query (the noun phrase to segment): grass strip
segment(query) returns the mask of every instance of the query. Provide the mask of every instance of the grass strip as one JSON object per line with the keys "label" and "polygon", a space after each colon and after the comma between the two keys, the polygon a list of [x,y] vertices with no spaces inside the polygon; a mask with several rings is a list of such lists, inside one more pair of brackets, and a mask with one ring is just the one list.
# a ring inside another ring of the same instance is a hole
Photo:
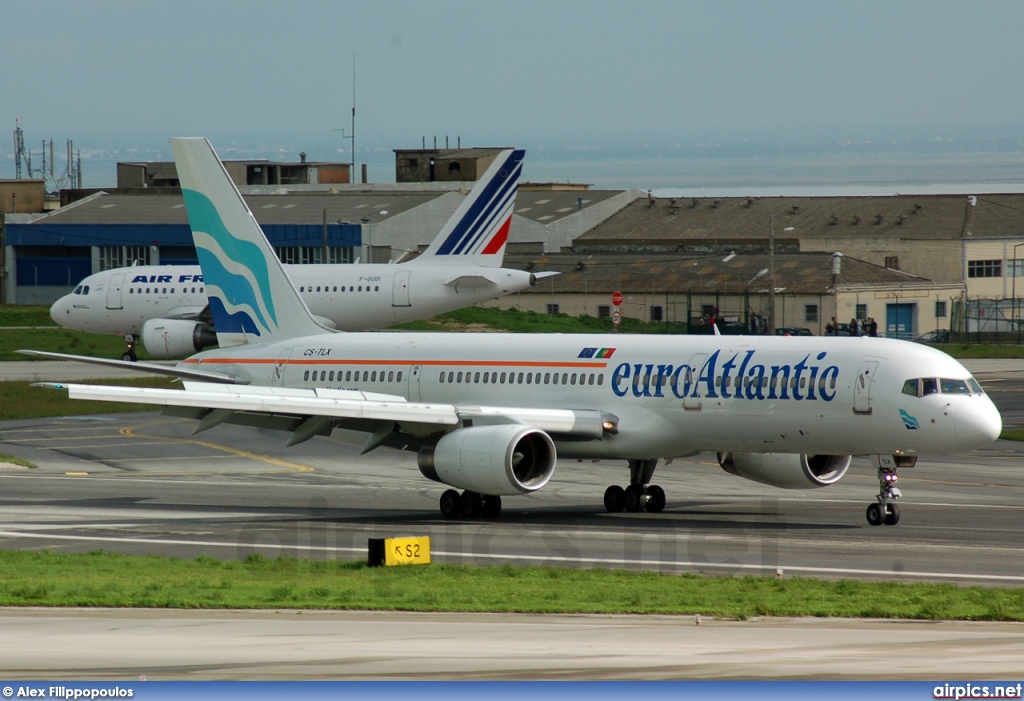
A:
{"label": "grass strip", "polygon": [[411,567],[369,568],[361,562],[267,559],[257,553],[242,561],[222,561],[206,556],[188,560],[149,556],[131,556],[99,551],[81,555],[41,551],[0,551],[0,605],[11,606],[265,609],[270,608],[429,611],[620,614],[698,614],[741,620],[756,616],[788,616],[1009,621],[1024,621],[1024,589],[961,587],[949,584],[828,581],[800,578],[725,577],[514,566],[479,567],[437,564]]}
{"label": "grass strip", "polygon": [[[4,420],[128,412],[152,411],[158,408],[150,405],[126,403],[76,400],[69,399],[67,391],[35,387],[29,381],[9,381],[0,383],[0,420]],[[172,388],[181,388],[181,384],[176,382],[172,378],[148,375],[139,378],[84,380],[78,384],[88,384]]]}
{"label": "grass strip", "polygon": [[38,466],[30,461],[5,454],[0,454],[0,463],[12,464],[28,468],[35,468]]}

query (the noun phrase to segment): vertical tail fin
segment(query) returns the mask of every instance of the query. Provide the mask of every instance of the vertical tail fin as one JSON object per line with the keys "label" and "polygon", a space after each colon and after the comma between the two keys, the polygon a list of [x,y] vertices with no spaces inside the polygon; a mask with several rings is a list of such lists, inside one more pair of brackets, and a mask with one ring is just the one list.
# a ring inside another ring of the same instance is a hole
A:
{"label": "vertical tail fin", "polygon": [[417,260],[417,264],[430,263],[473,263],[488,267],[501,267],[511,221],[524,154],[524,150],[503,150],[475,185],[432,243]]}
{"label": "vertical tail fin", "polygon": [[171,145],[219,342],[222,347],[250,343],[259,343],[323,333],[331,331],[315,321],[284,271],[273,249],[208,141],[203,138],[171,138]]}

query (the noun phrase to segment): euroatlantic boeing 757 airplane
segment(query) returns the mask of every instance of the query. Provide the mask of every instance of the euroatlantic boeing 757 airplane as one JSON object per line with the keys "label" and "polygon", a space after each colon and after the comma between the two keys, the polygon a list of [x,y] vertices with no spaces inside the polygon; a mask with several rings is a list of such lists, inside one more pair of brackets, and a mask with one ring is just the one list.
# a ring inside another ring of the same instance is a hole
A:
{"label": "euroatlantic boeing 757 airplane", "polygon": [[[207,140],[182,137],[171,140],[218,334],[233,334],[245,344],[198,353],[172,368],[151,369],[184,378],[184,390],[63,385],[73,398],[161,404],[169,414],[198,419],[197,432],[225,422],[279,429],[290,433],[289,446],[340,428],[365,432],[364,454],[380,446],[416,451],[422,475],[450,486],[440,497],[444,517],[496,516],[503,496],[530,493],[543,488],[553,476],[557,457],[624,460],[628,466],[628,486],[608,486],[603,499],[608,511],[663,511],[667,495],[651,481],[659,461],[710,450],[729,474],[789,490],[832,486],[846,474],[853,454],[873,455],[880,488],[865,513],[872,526],[899,522],[897,469],[913,466],[919,455],[960,453],[989,445],[1001,433],[1001,415],[977,382],[956,360],[933,348],[892,339],[753,336],[675,336],[400,333],[337,333],[319,324],[291,282]],[[447,240],[454,251],[475,245],[468,233]]]}
{"label": "euroatlantic boeing 757 airplane", "polygon": [[[428,317],[519,291],[554,273],[537,273],[501,268],[522,166],[522,151],[505,150],[499,154],[431,244],[420,256],[403,264],[289,265],[284,267],[311,312],[323,325],[343,331],[368,330]],[[217,343],[200,266],[138,266],[101,271],[84,279],[73,291],[57,300],[50,309],[51,317],[62,326],[82,331],[125,336],[127,347],[121,359],[135,361],[135,341],[140,338],[149,355],[159,358],[182,357]],[[471,230],[474,243],[456,248],[447,243]]]}

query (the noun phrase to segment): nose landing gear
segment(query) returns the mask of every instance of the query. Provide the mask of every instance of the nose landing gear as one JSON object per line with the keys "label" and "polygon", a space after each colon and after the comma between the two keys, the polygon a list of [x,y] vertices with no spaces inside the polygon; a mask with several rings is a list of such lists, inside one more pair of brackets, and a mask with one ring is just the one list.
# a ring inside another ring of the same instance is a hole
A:
{"label": "nose landing gear", "polygon": [[896,525],[900,519],[900,511],[895,501],[901,497],[901,491],[895,486],[898,479],[897,471],[899,467],[913,467],[916,463],[916,456],[894,455],[875,455],[874,459],[878,468],[879,492],[876,497],[877,503],[870,504],[866,510],[866,518],[868,523],[873,526],[883,525]]}
{"label": "nose landing gear", "polygon": [[124,337],[126,344],[126,351],[121,355],[121,360],[132,362],[137,362],[137,356],[135,352],[136,340],[134,336],[130,334],[126,334]]}

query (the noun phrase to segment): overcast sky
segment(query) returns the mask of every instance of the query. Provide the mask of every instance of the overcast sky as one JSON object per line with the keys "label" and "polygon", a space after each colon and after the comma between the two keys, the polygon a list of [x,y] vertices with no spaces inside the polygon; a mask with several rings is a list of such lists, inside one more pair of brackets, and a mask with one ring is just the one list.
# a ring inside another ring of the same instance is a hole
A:
{"label": "overcast sky", "polygon": [[[44,138],[84,140],[93,135],[210,135],[275,139],[299,133],[315,148],[348,153],[339,128],[349,129],[353,57],[356,63],[357,147],[366,148],[419,147],[422,137],[462,136],[463,145],[520,145],[540,139],[585,144],[779,129],[836,132],[885,128],[960,129],[974,125],[1024,125],[1024,3],[1017,0],[956,2],[945,0],[770,1],[748,0],[613,2],[548,0],[411,2],[271,1],[65,2],[37,0],[4,4],[0,64],[0,113],[12,131],[16,116],[34,145]],[[0,148],[9,157],[10,138]]]}

